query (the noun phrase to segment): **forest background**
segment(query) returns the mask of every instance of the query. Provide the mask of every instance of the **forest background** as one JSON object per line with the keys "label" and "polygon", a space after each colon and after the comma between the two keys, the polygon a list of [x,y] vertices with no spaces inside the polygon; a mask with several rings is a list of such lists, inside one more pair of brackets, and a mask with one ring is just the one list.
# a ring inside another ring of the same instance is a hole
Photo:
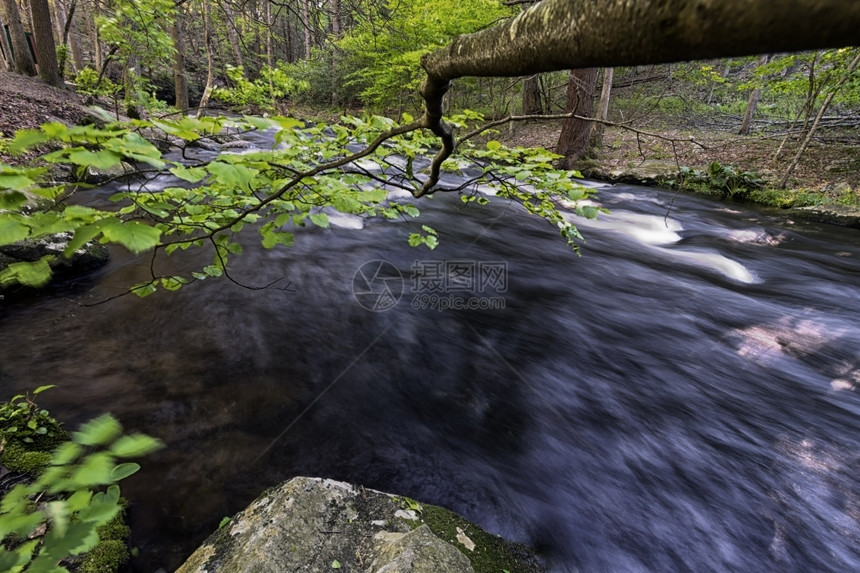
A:
{"label": "forest background", "polygon": [[[379,113],[395,118],[420,115],[423,103],[417,91],[422,79],[421,56],[445,46],[455,36],[484,28],[521,11],[532,2],[395,0],[266,1],[262,0],[3,0],[2,66],[25,76],[38,73],[32,58],[43,53],[37,70],[46,83],[60,87],[71,84],[74,89],[129,117],[162,116],[204,107],[258,114],[283,114],[335,123],[342,114]],[[511,145],[541,146],[564,156],[563,165],[600,178],[638,180],[786,207],[860,204],[860,147],[858,48],[637,67],[574,70],[514,78],[464,78],[447,95],[447,108],[452,114],[468,110],[490,121],[514,117],[491,136]],[[12,90],[0,111],[0,160],[16,128],[35,128],[46,116],[14,108],[25,103],[27,90]],[[588,121],[559,117],[566,114],[598,120]],[[5,74],[3,83],[11,90],[13,76]],[[35,95],[30,102],[52,98]]]}

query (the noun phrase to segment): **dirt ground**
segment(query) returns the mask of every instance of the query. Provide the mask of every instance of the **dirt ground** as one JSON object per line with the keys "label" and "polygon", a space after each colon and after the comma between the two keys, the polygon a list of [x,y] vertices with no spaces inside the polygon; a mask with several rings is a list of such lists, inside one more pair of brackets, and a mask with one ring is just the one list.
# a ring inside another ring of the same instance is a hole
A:
{"label": "dirt ground", "polygon": [[3,137],[10,137],[17,129],[36,128],[43,123],[51,121],[61,121],[65,123],[76,124],[88,115],[83,108],[84,104],[83,97],[71,90],[63,90],[51,87],[37,78],[31,78],[0,70],[0,131]]}

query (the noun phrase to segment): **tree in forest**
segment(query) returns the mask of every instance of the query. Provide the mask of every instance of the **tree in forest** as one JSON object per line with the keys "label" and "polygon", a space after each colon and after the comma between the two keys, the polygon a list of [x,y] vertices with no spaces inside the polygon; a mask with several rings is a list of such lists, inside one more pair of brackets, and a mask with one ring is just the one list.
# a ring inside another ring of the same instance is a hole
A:
{"label": "tree in forest", "polygon": [[[760,85],[755,85],[751,91],[748,100],[741,126],[738,131],[738,135],[748,135],[750,131],[750,126],[761,96],[762,88]],[[770,56],[768,55],[761,56],[760,65],[763,66],[768,63]]]}
{"label": "tree in forest", "polygon": [[590,119],[594,114],[594,94],[597,83],[598,69],[593,67],[589,68],[571,70],[567,91],[566,113],[576,116],[568,118],[563,121],[556,148],[557,153],[563,156],[560,164],[567,169],[571,169],[576,161],[590,155],[591,131],[593,123]]}
{"label": "tree in forest", "polygon": [[30,0],[30,7],[33,25],[33,30],[37,51],[39,74],[43,81],[55,87],[65,87],[59,68],[50,7],[47,0]]}
{"label": "tree in forest", "polygon": [[144,3],[133,0],[117,0],[112,6],[111,10],[100,15],[96,19],[100,39],[111,47],[111,55],[120,62],[125,88],[125,97],[129,112],[135,115],[140,97],[139,93],[146,91],[141,84],[140,70],[142,66],[155,65],[172,59],[174,47],[169,30],[172,26],[176,7],[173,0],[148,0]]}
{"label": "tree in forest", "polygon": [[5,14],[5,21],[9,27],[13,54],[14,65],[16,72],[23,75],[33,76],[37,73],[34,61],[30,54],[30,50],[22,23],[19,9],[16,0],[3,0],[3,6]]}
{"label": "tree in forest", "polygon": [[603,76],[601,92],[598,107],[598,111],[596,116],[597,122],[592,128],[590,146],[595,152],[599,151],[603,143],[603,137],[606,125],[602,122],[608,121],[610,99],[611,95],[614,77],[614,67],[603,68]]}

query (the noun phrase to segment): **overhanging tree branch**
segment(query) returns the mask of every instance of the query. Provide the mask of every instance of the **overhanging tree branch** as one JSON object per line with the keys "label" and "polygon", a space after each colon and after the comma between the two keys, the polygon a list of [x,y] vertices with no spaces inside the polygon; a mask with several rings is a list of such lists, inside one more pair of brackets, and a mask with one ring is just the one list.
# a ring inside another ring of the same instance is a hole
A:
{"label": "overhanging tree branch", "polygon": [[438,168],[454,149],[453,130],[442,121],[442,99],[453,79],[467,76],[506,77],[577,68],[641,65],[679,61],[849,46],[857,43],[860,26],[860,2],[840,0],[544,0],[511,19],[476,33],[458,37],[447,47],[424,56],[421,63],[428,76],[420,90],[426,106],[425,119],[430,129],[442,139],[443,146],[434,161],[430,177],[416,196],[427,194],[438,181]]}

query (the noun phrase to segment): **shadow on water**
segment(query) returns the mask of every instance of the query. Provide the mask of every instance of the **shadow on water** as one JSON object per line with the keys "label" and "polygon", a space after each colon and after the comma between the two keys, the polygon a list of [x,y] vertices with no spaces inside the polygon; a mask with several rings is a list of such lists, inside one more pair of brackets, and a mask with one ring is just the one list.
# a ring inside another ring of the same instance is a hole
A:
{"label": "shadow on water", "polygon": [[[667,218],[670,195],[656,190],[606,187],[599,198],[613,213],[581,226],[589,241],[580,260],[545,226],[504,205],[479,209],[442,195],[424,203],[422,221],[439,229],[443,244],[433,253],[405,247],[406,223],[382,224],[343,219],[327,230],[306,229],[293,249],[262,250],[250,239],[232,274],[252,284],[289,283],[290,289],[246,290],[223,280],[203,282],[173,293],[82,308],[69,301],[90,302],[115,294],[146,275],[148,262],[118,253],[109,267],[61,293],[0,308],[0,387],[4,395],[50,382],[60,387],[44,395],[45,405],[71,425],[110,410],[129,428],[155,434],[169,447],[143,461],[144,471],[127,481],[138,570],[173,569],[224,517],[242,508],[266,487],[299,474],[341,479],[447,506],[498,533],[545,548],[555,571],[860,571],[860,308],[860,239],[854,231],[781,225],[766,216],[689,197],[678,197]],[[356,270],[373,260],[389,261],[403,278],[401,300],[384,313],[367,311],[353,296]],[[451,283],[448,293],[432,293],[413,276],[437,263],[504,264],[506,284]],[[433,310],[428,294],[501,300],[505,308]],[[199,263],[186,253],[159,264],[180,270]]]}

